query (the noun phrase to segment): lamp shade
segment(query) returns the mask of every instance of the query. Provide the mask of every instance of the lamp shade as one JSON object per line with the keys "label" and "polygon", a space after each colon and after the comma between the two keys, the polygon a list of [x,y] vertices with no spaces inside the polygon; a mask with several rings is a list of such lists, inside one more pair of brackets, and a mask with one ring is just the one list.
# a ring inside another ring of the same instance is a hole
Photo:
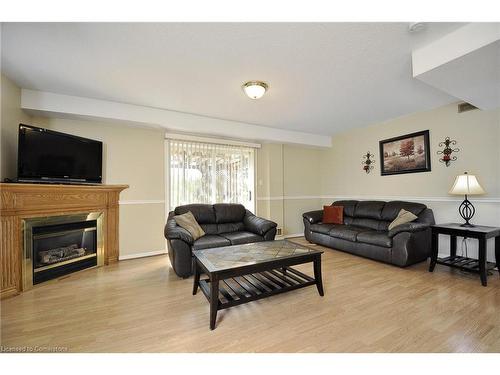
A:
{"label": "lamp shade", "polygon": [[455,195],[478,195],[486,193],[477,180],[476,176],[465,173],[464,174],[457,176],[453,185],[449,193]]}

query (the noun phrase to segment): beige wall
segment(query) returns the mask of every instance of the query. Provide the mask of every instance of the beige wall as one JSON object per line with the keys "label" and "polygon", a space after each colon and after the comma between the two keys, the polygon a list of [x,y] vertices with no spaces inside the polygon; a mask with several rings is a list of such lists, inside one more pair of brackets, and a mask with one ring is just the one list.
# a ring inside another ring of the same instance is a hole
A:
{"label": "beige wall", "polygon": [[284,236],[303,233],[302,213],[317,208],[320,203],[320,178],[318,167],[321,160],[322,150],[317,148],[268,143],[263,145],[257,152],[257,214],[275,221],[283,230]]}
{"label": "beige wall", "polygon": [[[500,111],[485,111],[477,110],[458,114],[456,103],[427,112],[415,114],[387,122],[337,135],[332,140],[332,148],[323,153],[321,169],[322,181],[322,193],[328,195],[335,194],[342,195],[443,197],[447,195],[456,175],[467,171],[476,175],[488,194],[484,197],[500,197],[500,171],[498,167],[499,153],[498,143],[500,127]],[[432,171],[428,172],[387,176],[380,176],[379,140],[426,129],[430,130],[431,159]],[[448,167],[439,162],[438,145],[447,135],[458,142],[456,146],[461,150],[456,154],[459,159]],[[361,168],[362,155],[368,151],[375,154],[375,168],[368,176]]]}
{"label": "beige wall", "polygon": [[15,178],[17,175],[17,149],[18,127],[19,123],[30,124],[32,119],[20,109],[21,91],[12,81],[2,74],[0,77],[1,83],[1,107],[0,146],[1,150],[0,155],[0,176],[2,181],[6,178]]}
{"label": "beige wall", "polygon": [[319,196],[321,193],[319,166],[323,149],[299,146],[284,145],[284,190],[284,220],[285,234],[303,234],[303,225],[302,214],[307,211],[314,210],[321,208],[321,203]]}
{"label": "beige wall", "polygon": [[279,227],[283,228],[283,161],[283,144],[265,143],[256,153],[257,162],[256,193],[257,198],[256,205],[256,215],[264,217],[277,222]]}

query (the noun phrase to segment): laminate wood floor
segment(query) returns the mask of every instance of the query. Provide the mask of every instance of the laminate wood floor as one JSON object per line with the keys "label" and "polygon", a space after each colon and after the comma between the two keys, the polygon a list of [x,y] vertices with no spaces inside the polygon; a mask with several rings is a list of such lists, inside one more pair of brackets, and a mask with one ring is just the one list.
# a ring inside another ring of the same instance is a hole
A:
{"label": "laminate wood floor", "polygon": [[[488,287],[482,287],[477,275],[469,275],[438,265],[434,273],[427,272],[427,262],[403,269],[325,248],[323,263],[324,298],[319,296],[314,286],[286,293],[221,311],[218,315],[217,327],[213,332],[209,328],[209,304],[201,292],[192,297],[192,279],[180,279],[173,273],[167,255],[123,261],[113,265],[85,271],[40,285],[24,294],[1,301],[1,345],[5,347],[19,346],[64,347],[71,352],[500,352],[500,280],[498,272],[488,278]],[[302,271],[312,274],[312,263],[298,267]],[[303,239],[297,239],[301,243],[308,243]]]}

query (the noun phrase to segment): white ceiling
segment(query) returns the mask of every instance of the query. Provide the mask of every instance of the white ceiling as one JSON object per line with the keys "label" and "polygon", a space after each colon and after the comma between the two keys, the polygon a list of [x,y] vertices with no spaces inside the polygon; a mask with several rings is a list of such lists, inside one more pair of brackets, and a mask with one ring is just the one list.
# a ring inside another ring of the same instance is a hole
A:
{"label": "white ceiling", "polygon": [[[410,34],[407,23],[154,23],[147,24],[118,23],[7,23],[2,27],[2,71],[20,86],[24,88],[160,108],[273,127],[329,135],[348,128],[363,126],[450,103],[456,99],[412,77],[411,58],[412,51],[458,28],[464,24],[430,23],[423,32]],[[260,100],[251,100],[244,96],[241,86],[246,80],[265,80],[270,86],[269,92]]]}

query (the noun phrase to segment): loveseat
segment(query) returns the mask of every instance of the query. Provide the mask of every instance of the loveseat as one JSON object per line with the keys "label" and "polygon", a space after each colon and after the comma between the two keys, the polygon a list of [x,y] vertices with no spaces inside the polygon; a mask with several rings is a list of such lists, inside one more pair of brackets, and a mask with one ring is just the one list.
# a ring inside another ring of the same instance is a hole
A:
{"label": "loveseat", "polygon": [[[257,242],[275,240],[277,223],[256,216],[249,211],[241,204],[191,204],[177,207],[169,214],[164,232],[165,236],[168,241],[169,249],[168,253],[173,268],[176,274],[181,277],[189,277],[193,272],[193,251],[211,248]],[[174,216],[191,212],[206,234],[195,241],[189,232],[175,223]]]}
{"label": "loveseat", "polygon": [[[305,229],[305,238],[310,242],[318,244],[368,258],[403,267],[426,260],[430,256],[431,248],[431,235],[430,226],[435,223],[432,210],[428,208],[423,204],[403,201],[367,201],[344,200],[333,202],[332,205],[343,206],[343,224],[322,224],[323,210],[305,212],[303,218]],[[401,209],[411,212],[418,217],[415,221],[397,226],[388,231],[389,225],[398,215]]]}

